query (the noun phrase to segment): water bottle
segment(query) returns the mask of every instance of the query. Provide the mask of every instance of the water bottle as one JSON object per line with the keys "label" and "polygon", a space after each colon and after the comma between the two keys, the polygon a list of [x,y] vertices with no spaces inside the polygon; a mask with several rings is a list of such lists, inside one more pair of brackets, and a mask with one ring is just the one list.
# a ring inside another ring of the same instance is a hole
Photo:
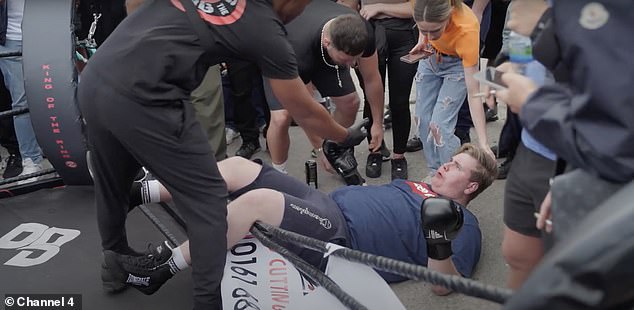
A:
{"label": "water bottle", "polygon": [[532,48],[532,43],[530,38],[522,35],[515,32],[511,32],[508,39],[509,53],[510,62],[513,64],[513,68],[518,74],[526,75],[526,68],[529,63],[533,61]]}
{"label": "water bottle", "polygon": [[309,186],[314,188],[316,189],[318,188],[317,169],[317,164],[315,160],[309,160],[305,162],[305,166],[306,182]]}

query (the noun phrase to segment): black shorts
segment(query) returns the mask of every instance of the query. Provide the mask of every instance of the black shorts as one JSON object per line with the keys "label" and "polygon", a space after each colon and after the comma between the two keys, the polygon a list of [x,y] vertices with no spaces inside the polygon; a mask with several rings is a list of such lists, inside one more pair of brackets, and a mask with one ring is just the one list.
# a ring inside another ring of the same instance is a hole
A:
{"label": "black shorts", "polygon": [[[307,78],[303,79],[305,83],[312,82],[315,87],[320,93],[322,97],[341,97],[356,92],[356,89],[350,72],[350,68],[346,66],[342,66],[338,69],[340,81],[342,82],[341,87],[338,85],[337,72],[334,68],[328,67],[324,65],[315,69]],[[264,86],[266,98],[271,111],[274,111],[284,109],[281,103],[277,100],[272,91],[269,82],[267,78],[264,78]]]}
{"label": "black shorts", "polygon": [[550,188],[549,183],[549,179],[554,175],[556,162],[539,155],[520,143],[513,161],[506,183],[504,199],[504,223],[510,229],[523,235],[540,238],[542,235],[541,231],[536,228],[536,219],[533,213],[538,212],[542,202]]}
{"label": "black shorts", "polygon": [[[252,183],[230,195],[231,200],[253,189],[264,188],[272,189],[283,193],[285,204],[285,209],[280,228],[298,233],[302,235],[348,247],[350,238],[348,232],[348,228],[342,213],[335,201],[328,195],[290,176],[284,174],[264,163],[261,171],[257,178]],[[315,266],[321,267],[323,254],[318,252],[288,243],[278,242],[288,249],[297,254],[309,263]]]}

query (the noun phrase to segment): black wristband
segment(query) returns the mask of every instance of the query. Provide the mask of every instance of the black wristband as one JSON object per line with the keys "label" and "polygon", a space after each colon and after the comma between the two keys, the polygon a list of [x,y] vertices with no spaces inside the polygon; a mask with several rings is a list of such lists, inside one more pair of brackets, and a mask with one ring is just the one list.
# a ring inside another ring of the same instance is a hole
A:
{"label": "black wristband", "polygon": [[443,260],[448,258],[453,254],[451,246],[451,242],[446,242],[448,243],[431,244],[427,244],[427,252],[428,258],[430,258],[436,260]]}

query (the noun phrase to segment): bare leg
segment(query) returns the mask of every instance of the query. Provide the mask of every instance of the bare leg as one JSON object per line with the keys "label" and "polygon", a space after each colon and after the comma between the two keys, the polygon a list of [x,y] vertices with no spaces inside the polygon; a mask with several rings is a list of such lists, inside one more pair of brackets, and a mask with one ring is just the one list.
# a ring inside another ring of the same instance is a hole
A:
{"label": "bare leg", "polygon": [[540,261],[543,255],[543,243],[541,239],[524,235],[514,231],[505,226],[504,231],[504,236],[502,244],[502,250],[505,259],[510,268],[507,281],[507,286],[512,289],[518,289],[529,276],[531,272]]}
{"label": "bare leg", "polygon": [[[228,192],[230,193],[240,189],[248,185],[254,181],[260,173],[262,166],[247,159],[238,156],[234,156],[218,162],[218,167],[221,175],[226,183]],[[171,195],[163,185],[159,183],[160,197],[161,202],[171,201],[172,199]]]}
{"label": "bare leg", "polygon": [[[248,232],[255,221],[260,221],[277,227],[281,224],[284,212],[284,198],[281,192],[269,189],[258,189],[248,192],[242,195],[228,205],[227,222],[228,222],[227,241],[227,247],[230,248],[242,239]],[[189,242],[187,241],[178,247],[188,264],[191,264],[189,249]]]}
{"label": "bare leg", "polygon": [[287,110],[278,110],[274,111],[271,111],[271,118],[267,134],[268,147],[271,157],[273,163],[279,165],[285,163],[288,158],[288,153],[290,145],[289,129],[290,125],[290,117]]}

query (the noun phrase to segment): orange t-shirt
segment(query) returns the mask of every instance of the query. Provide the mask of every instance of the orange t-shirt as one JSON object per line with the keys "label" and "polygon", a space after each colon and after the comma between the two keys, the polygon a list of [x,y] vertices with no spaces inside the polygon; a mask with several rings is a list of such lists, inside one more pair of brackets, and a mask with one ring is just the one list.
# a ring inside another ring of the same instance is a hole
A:
{"label": "orange t-shirt", "polygon": [[470,8],[463,3],[461,9],[454,8],[446,29],[442,36],[437,40],[430,40],[431,45],[439,52],[448,55],[457,56],[462,59],[463,67],[470,67],[479,64],[479,38],[480,26],[476,17]]}

